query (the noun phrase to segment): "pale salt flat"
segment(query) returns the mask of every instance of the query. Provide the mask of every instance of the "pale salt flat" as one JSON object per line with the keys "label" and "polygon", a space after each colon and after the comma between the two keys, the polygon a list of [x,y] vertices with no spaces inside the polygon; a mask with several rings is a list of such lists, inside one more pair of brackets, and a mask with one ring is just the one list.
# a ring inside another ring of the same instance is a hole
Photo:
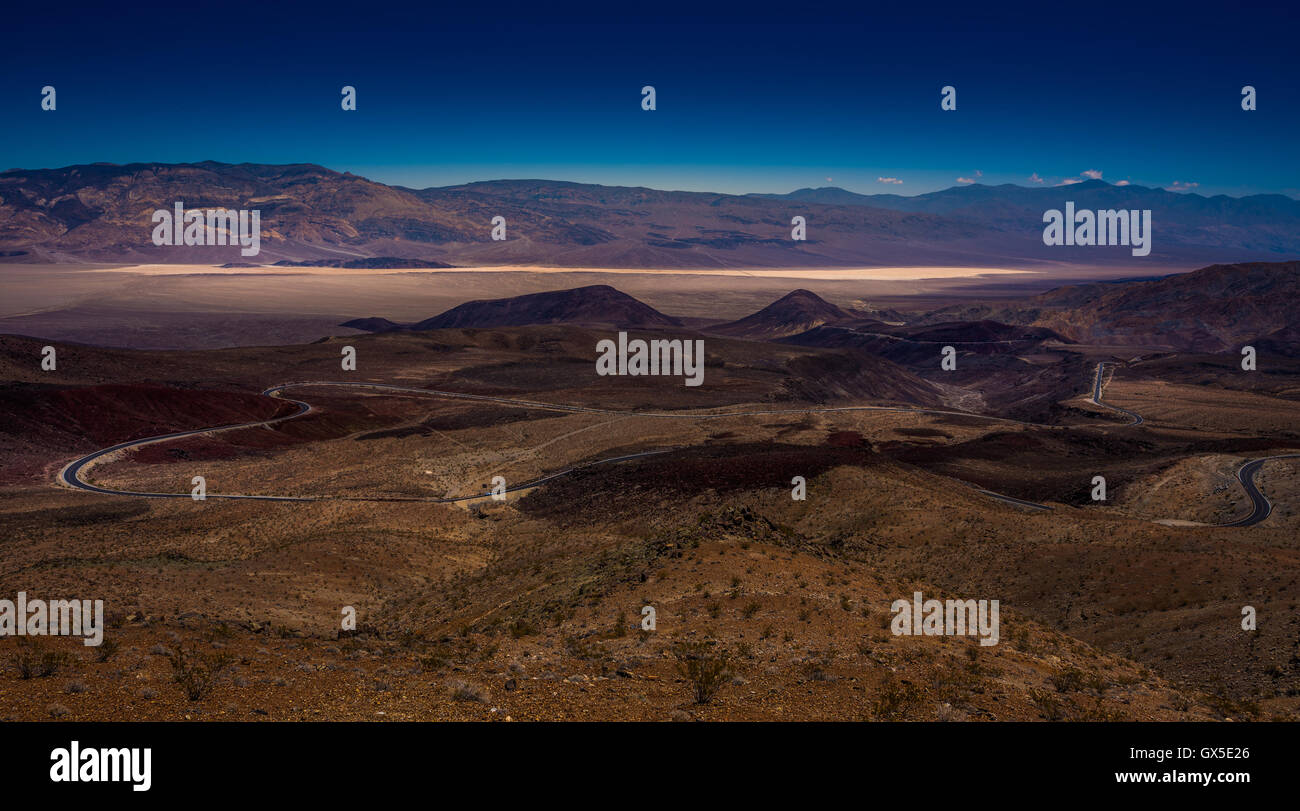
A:
{"label": "pale salt flat", "polygon": [[231,275],[264,275],[268,273],[292,275],[384,275],[396,273],[453,273],[476,272],[529,273],[589,273],[619,275],[685,275],[766,278],[783,278],[828,281],[914,281],[932,279],[974,278],[988,276],[1034,274],[1039,271],[1005,268],[920,266],[912,267],[758,269],[680,269],[586,268],[532,266],[494,266],[439,268],[385,268],[381,269],[310,267],[226,267],[184,264],[146,264],[92,268],[93,272],[151,275],[189,275],[197,273]]}

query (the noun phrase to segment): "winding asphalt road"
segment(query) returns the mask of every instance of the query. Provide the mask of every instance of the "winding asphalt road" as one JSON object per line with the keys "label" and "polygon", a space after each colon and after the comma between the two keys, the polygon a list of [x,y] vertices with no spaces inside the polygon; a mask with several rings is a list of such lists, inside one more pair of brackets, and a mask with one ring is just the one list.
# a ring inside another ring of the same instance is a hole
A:
{"label": "winding asphalt road", "polygon": [[1237,479],[1252,501],[1252,512],[1244,518],[1233,522],[1217,525],[1227,527],[1241,527],[1252,526],[1268,518],[1272,510],[1272,504],[1262,492],[1255,486],[1254,477],[1267,460],[1300,458],[1300,454],[1284,454],[1251,460],[1242,465],[1238,470]]}
{"label": "winding asphalt road", "polygon": [[[208,435],[229,431],[271,426],[300,417],[312,411],[311,404],[283,396],[286,389],[309,387],[351,387],[452,399],[470,400],[560,412],[677,419],[716,419],[740,416],[877,411],[966,417],[998,422],[1033,425],[1022,421],[952,410],[880,406],[856,406],[821,408],[767,409],[697,413],[663,412],[643,412],[594,408],[367,382],[308,381],[278,384],[261,393],[297,405],[297,411],[273,419],[172,433],[120,443],[70,462],[57,474],[59,483],[72,488],[109,495],[161,498],[192,498],[190,493],[163,493],[122,490],[95,485],[82,478],[82,474],[105,457],[118,452],[191,436]],[[207,494],[212,499],[293,502],[332,500],[341,501],[454,503],[491,497],[489,492],[459,497],[405,497],[287,496],[232,494]],[[1300,454],[1284,454],[1247,461],[1238,471],[1238,480],[1252,501],[1252,513],[1239,520],[1218,526],[1241,527],[1257,525],[1271,514],[1272,504],[1256,487],[1253,478],[1265,462],[1274,459],[1300,458]],[[525,490],[586,468],[670,452],[677,447],[607,458],[572,467],[507,488],[505,492]],[[1143,418],[1134,412],[1106,403],[1101,399],[1103,374],[1107,361],[1097,365],[1091,400],[1094,404],[1128,415],[1133,426],[1143,424]],[[1051,510],[1049,506],[977,488],[983,495],[1014,505],[1034,510]]]}
{"label": "winding asphalt road", "polygon": [[[265,390],[261,394],[294,403],[298,408],[294,413],[266,420],[172,433],[119,443],[70,462],[58,473],[57,482],[69,487],[107,495],[183,499],[193,498],[190,493],[164,493],[123,490],[98,486],[81,478],[96,462],[114,453],[186,437],[270,426],[303,416],[313,410],[309,403],[282,396],[286,389],[308,387],[351,387],[455,399],[482,401],[513,406],[572,413],[588,413],[606,415],[700,420],[742,416],[863,411],[878,411],[971,417],[992,421],[1027,425],[1021,421],[951,410],[877,406],[861,406],[794,409],[767,409],[702,413],[646,412],[604,409],[366,382],[307,381],[279,384]],[[207,499],[301,502],[330,500],[341,501],[454,503],[491,497],[489,492],[459,497],[400,497],[288,496],[233,494],[206,494]],[[676,447],[602,459],[569,468],[504,489],[509,492],[532,488],[582,469],[670,452]],[[1051,509],[988,491],[979,491],[1007,502],[1043,509]]]}
{"label": "winding asphalt road", "polygon": [[1094,380],[1093,393],[1090,401],[1097,405],[1126,415],[1131,418],[1131,425],[1138,425],[1143,424],[1144,418],[1135,412],[1103,402],[1101,398],[1102,394],[1104,366],[1113,365],[1106,362],[1100,362],[1097,366]]}
{"label": "winding asphalt road", "polygon": [[[1244,527],[1256,525],[1271,516],[1272,505],[1266,496],[1259,490],[1254,481],[1254,477],[1267,461],[1280,459],[1300,458],[1300,454],[1282,454],[1249,460],[1238,469],[1237,476],[1238,481],[1252,502],[1252,511],[1242,519],[1222,524],[1211,525],[1221,527]],[[1103,402],[1101,398],[1104,367],[1111,364],[1107,362],[1102,362],[1097,365],[1091,401],[1095,404],[1128,415],[1132,420],[1131,425],[1143,425],[1144,419],[1135,412]]]}

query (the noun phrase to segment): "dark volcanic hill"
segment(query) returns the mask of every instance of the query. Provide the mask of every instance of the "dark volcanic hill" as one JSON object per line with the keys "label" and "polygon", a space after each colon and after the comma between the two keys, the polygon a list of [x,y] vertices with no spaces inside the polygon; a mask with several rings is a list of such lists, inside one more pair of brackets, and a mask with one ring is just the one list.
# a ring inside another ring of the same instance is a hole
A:
{"label": "dark volcanic hill", "polygon": [[397,330],[428,330],[450,328],[489,328],[551,324],[574,324],[588,326],[610,326],[618,328],[644,328],[681,326],[681,322],[608,285],[593,285],[569,290],[550,291],[507,298],[466,302],[438,315],[414,324],[402,325],[380,318],[364,318],[352,320],[340,325],[374,332]]}
{"label": "dark volcanic hill", "polygon": [[709,327],[708,332],[738,337],[762,340],[773,340],[800,333],[828,323],[843,323],[861,319],[807,290],[797,289],[759,311],[736,321]]}
{"label": "dark volcanic hill", "polygon": [[[392,266],[404,259],[424,267],[540,264],[569,267],[689,268],[926,265],[1029,266],[1052,262],[1186,267],[1189,262],[1290,259],[1300,254],[1300,202],[1282,196],[1210,197],[1094,182],[1049,189],[972,185],[915,197],[859,195],[842,190],[802,190],[789,195],[735,195],[604,186],[543,180],[502,180],[419,190],[387,185],[314,165],[227,164],[210,161],[190,164],[97,164],[0,173],[0,257],[9,262],[190,262],[202,264],[308,262],[349,267]],[[1050,247],[1042,245],[1042,212],[1069,199],[1090,208],[1152,208],[1155,227],[1151,256],[1137,261],[1126,247]],[[180,201],[188,207],[261,210],[261,254],[243,258],[236,247],[153,246],[151,213]],[[791,218],[806,217],[807,241],[791,240]],[[506,240],[491,240],[493,218],[506,218]]]}

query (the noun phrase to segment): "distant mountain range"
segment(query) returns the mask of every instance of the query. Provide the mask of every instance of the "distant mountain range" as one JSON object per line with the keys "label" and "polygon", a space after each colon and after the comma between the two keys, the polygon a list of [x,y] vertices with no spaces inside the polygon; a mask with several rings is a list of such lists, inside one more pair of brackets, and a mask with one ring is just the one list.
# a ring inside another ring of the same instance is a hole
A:
{"label": "distant mountain range", "polygon": [[[0,257],[9,262],[83,262],[304,263],[359,267],[390,267],[404,259],[423,267],[533,264],[574,267],[674,268],[813,267],[900,265],[1030,266],[1047,263],[1168,267],[1219,261],[1274,260],[1300,257],[1300,201],[1278,195],[1211,197],[1093,181],[1063,187],[1031,188],[973,184],[917,196],[863,195],[836,188],[804,189],[784,195],[734,195],[603,186],[543,180],[501,180],[423,190],[393,186],[311,165],[203,164],[98,164],[0,173]],[[1152,209],[1154,234],[1151,255],[1138,260],[1124,247],[1049,247],[1042,244],[1042,213],[1068,201],[1080,209]],[[237,247],[155,247],[151,241],[153,210],[170,208],[179,200],[189,208],[259,209],[263,234],[259,256],[242,258]],[[807,241],[791,240],[791,218],[806,217]],[[493,217],[506,218],[506,240],[491,240]]]}

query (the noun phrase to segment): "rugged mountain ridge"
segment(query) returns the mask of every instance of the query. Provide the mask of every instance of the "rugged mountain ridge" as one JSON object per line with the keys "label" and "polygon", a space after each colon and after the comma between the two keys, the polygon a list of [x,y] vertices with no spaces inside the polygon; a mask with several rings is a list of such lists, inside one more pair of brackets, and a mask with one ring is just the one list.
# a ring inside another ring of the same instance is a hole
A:
{"label": "rugged mountain ridge", "polygon": [[[1209,198],[1097,181],[1050,189],[972,185],[914,197],[857,194],[841,190],[801,190],[788,195],[735,195],[604,186],[545,180],[499,180],[420,190],[385,184],[310,164],[229,164],[209,161],[185,164],[95,164],[0,173],[0,258],[29,262],[307,262],[344,263],[386,257],[463,266],[529,264],[581,267],[725,268],[732,267],[833,267],[886,265],[1035,265],[1043,263],[1134,264],[1134,259],[1124,247],[1048,247],[1041,243],[1041,212],[1073,199],[1082,208],[1153,208],[1155,227],[1152,254],[1142,262],[1153,267],[1219,260],[1292,258],[1300,254],[1300,202],[1276,195]],[[242,257],[237,248],[153,246],[151,212],[179,201],[191,208],[259,209],[262,213],[262,251],[256,258]],[[791,239],[792,217],[806,217],[807,241]],[[492,240],[492,220],[506,218],[506,240]]]}

